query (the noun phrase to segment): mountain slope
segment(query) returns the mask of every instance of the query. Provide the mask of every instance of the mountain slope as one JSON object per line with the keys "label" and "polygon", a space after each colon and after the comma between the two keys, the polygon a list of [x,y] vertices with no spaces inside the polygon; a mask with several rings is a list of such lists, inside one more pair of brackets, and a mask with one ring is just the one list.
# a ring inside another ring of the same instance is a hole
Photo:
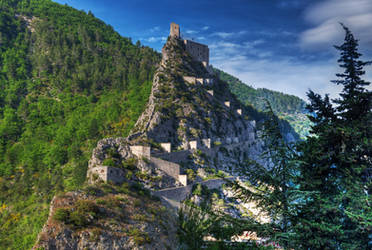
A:
{"label": "mountain slope", "polygon": [[[160,59],[160,54],[138,43],[134,45],[129,38],[122,37],[109,26],[94,17],[92,13],[87,13],[54,3],[49,0],[0,0],[0,179],[0,245],[5,249],[27,249],[32,246],[40,229],[47,218],[50,200],[56,193],[80,189],[85,180],[89,158],[99,139],[111,136],[127,136],[131,130],[135,132],[150,132],[139,127],[133,129],[138,118],[145,109],[151,90],[153,77]],[[243,120],[260,120],[265,116],[251,107],[242,107],[233,95],[229,93],[226,83],[219,81],[218,87],[214,89],[216,96],[227,98],[231,103],[232,110],[226,112],[221,101],[205,102],[210,96],[204,91],[197,88],[191,88],[186,91],[180,91],[186,86],[181,79],[177,88],[165,84],[159,90],[158,95],[166,95],[168,90],[174,90],[172,100],[163,102],[158,105],[162,119],[171,115],[179,133],[168,136],[177,148],[186,140],[194,139],[198,136],[205,138],[218,135],[232,137],[244,126]],[[201,66],[193,63],[191,67],[181,68],[185,63],[172,65],[180,72],[191,75],[208,74]],[[215,114],[208,118],[208,109],[213,102],[227,120],[221,119]],[[154,130],[152,138],[159,142],[168,138]],[[187,114],[193,116],[184,126],[179,126]],[[243,109],[244,117],[238,117],[235,111],[239,107]],[[290,125],[282,123],[287,134],[291,132]],[[171,72],[170,77],[179,77],[179,73]],[[210,122],[215,126],[209,129]],[[226,125],[227,131],[222,131]],[[188,109],[194,113],[187,113]]]}
{"label": "mountain slope", "polygon": [[85,180],[87,164],[92,150],[98,139],[111,135],[127,135],[143,110],[150,92],[153,73],[160,56],[153,49],[132,44],[129,38],[124,38],[91,14],[45,0],[35,1],[9,1],[0,0],[0,7],[0,181],[0,219],[1,223],[0,242],[2,249],[26,249],[31,247],[38,232],[46,219],[49,202],[55,192],[78,189]]}
{"label": "mountain slope", "polygon": [[247,105],[251,105],[260,111],[266,110],[266,100],[269,102],[275,114],[280,118],[289,122],[289,123],[302,138],[305,138],[309,133],[311,124],[306,115],[307,113],[305,109],[306,103],[301,99],[295,96],[263,88],[254,89],[253,87],[247,85],[237,78],[219,69],[213,68],[214,71],[220,78],[228,83],[230,89],[237,97],[241,102]]}

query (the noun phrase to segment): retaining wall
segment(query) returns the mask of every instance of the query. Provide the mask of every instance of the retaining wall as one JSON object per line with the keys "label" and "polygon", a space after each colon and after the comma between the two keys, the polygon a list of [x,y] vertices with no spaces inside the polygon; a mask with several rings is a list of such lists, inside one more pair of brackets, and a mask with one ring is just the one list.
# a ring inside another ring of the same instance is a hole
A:
{"label": "retaining wall", "polygon": [[180,171],[180,167],[178,164],[163,160],[159,158],[153,157],[151,157],[150,160],[151,163],[155,165],[155,167],[163,171],[169,175],[177,180],[179,180]]}
{"label": "retaining wall", "polygon": [[[184,200],[191,194],[192,188],[195,184],[200,184],[204,185],[210,189],[216,189],[221,188],[222,184],[226,183],[226,180],[222,179],[212,179],[210,180],[204,181],[196,183],[191,184],[184,187],[169,188],[153,192],[153,195],[157,196],[163,199],[163,201],[166,201],[166,205],[179,208],[180,204],[180,202]],[[230,178],[226,178],[229,180],[234,180],[234,176]]]}

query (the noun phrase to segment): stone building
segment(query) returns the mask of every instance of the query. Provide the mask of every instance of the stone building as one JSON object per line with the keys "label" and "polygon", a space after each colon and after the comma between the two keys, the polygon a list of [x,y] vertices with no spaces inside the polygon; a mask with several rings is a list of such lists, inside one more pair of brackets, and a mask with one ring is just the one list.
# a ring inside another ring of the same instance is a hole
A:
{"label": "stone building", "polygon": [[195,60],[203,63],[203,65],[207,67],[209,64],[209,49],[207,45],[201,44],[194,41],[188,40],[184,40],[184,42],[186,49]]}
{"label": "stone building", "polygon": [[[186,51],[188,51],[193,58],[197,61],[202,62],[205,67],[209,66],[209,50],[208,46],[197,42],[185,39],[183,41],[185,45]],[[172,22],[170,26],[170,36],[173,37],[177,38],[181,38],[181,34],[179,25],[175,23]]]}
{"label": "stone building", "polygon": [[178,24],[172,22],[170,26],[170,36],[173,37],[180,38],[180,28]]}

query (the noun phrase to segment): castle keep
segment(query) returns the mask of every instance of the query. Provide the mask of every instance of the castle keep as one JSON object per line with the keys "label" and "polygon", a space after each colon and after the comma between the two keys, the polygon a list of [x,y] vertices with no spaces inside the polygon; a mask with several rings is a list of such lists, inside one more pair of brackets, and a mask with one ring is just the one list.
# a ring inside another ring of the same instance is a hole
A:
{"label": "castle keep", "polygon": [[[209,64],[209,50],[208,46],[197,42],[185,39],[183,41],[185,45],[186,51],[188,51],[193,58],[197,61],[202,62],[206,68]],[[171,23],[170,28],[170,36],[173,37],[177,38],[181,38],[181,34],[179,25],[174,23]]]}

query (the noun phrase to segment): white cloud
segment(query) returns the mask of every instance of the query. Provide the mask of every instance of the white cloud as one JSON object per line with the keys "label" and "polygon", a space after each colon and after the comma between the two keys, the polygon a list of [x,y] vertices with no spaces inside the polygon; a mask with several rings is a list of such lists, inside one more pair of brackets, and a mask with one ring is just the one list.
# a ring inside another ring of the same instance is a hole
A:
{"label": "white cloud", "polygon": [[336,62],[337,57],[331,59],[327,61],[318,61],[311,63],[304,63],[289,57],[281,57],[276,56],[270,51],[266,49],[260,49],[255,44],[261,44],[257,41],[248,42],[241,44],[220,41],[210,45],[211,51],[211,64],[237,77],[246,83],[256,88],[266,88],[286,93],[295,95],[307,100],[306,93],[310,88],[317,93],[324,94],[330,94],[332,98],[337,98],[342,87],[329,82],[337,77],[334,75],[340,70]]}
{"label": "white cloud", "polygon": [[167,40],[167,37],[150,37],[148,38],[142,40],[152,43],[157,42],[163,42]]}
{"label": "white cloud", "polygon": [[160,31],[160,27],[158,26],[156,26],[152,28],[148,31],[150,31],[152,33]]}
{"label": "white cloud", "polygon": [[310,7],[305,12],[305,20],[315,26],[303,32],[300,36],[300,44],[302,48],[311,49],[317,49],[328,48],[332,45],[342,43],[344,32],[338,22],[341,22],[348,26],[356,37],[360,40],[363,45],[372,44],[372,38],[371,34],[372,26],[372,0],[326,0]]}
{"label": "white cloud", "polygon": [[194,34],[199,32],[195,30],[194,30],[186,30],[185,33],[190,34]]}
{"label": "white cloud", "polygon": [[247,33],[247,31],[240,31],[238,32],[215,32],[210,35],[213,36],[217,36],[224,39],[228,38],[235,37],[243,35]]}
{"label": "white cloud", "polygon": [[207,26],[205,26],[201,28],[203,29],[201,30],[205,31],[209,29],[211,27]]}

